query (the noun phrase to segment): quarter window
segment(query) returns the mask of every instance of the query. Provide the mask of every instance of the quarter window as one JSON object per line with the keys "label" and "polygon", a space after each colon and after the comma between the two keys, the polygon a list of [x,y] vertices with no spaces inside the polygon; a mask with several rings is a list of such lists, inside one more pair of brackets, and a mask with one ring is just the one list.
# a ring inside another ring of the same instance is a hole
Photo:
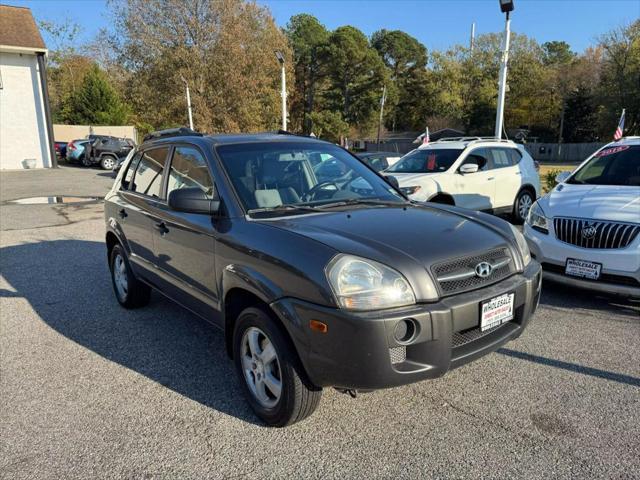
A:
{"label": "quarter window", "polygon": [[177,146],[174,151],[168,180],[167,195],[172,191],[177,189],[197,187],[206,193],[209,198],[213,198],[214,189],[212,179],[209,173],[206,161],[200,151],[193,147],[181,146]]}
{"label": "quarter window", "polygon": [[493,148],[491,151],[493,159],[493,168],[499,169],[502,168],[507,168],[513,165],[511,161],[511,157],[507,149]]}
{"label": "quarter window", "polygon": [[155,198],[161,198],[162,182],[162,175],[167,155],[168,148],[164,147],[143,152],[142,156],[138,163],[134,177],[133,182],[130,186],[130,190]]}
{"label": "quarter window", "polygon": [[132,180],[136,169],[137,164],[143,153],[138,153],[129,161],[126,172],[123,178],[121,186],[122,190],[129,190],[131,185]]}

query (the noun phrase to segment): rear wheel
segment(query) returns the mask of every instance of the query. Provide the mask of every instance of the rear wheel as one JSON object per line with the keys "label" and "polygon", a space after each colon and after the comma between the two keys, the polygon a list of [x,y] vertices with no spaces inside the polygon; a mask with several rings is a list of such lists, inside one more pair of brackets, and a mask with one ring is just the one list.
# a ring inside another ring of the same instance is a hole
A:
{"label": "rear wheel", "polygon": [[250,307],[244,310],[238,317],[234,331],[234,360],[238,375],[249,403],[257,415],[270,426],[281,427],[298,422],[312,414],[318,406],[322,393],[321,389],[309,384],[296,355],[280,328],[266,312],[259,308]]}
{"label": "rear wheel", "polygon": [[151,290],[149,286],[141,282],[134,277],[124,250],[120,245],[115,245],[112,250],[110,257],[110,266],[112,283],[117,300],[124,307],[130,309],[142,307],[149,303]]}
{"label": "rear wheel", "polygon": [[81,162],[84,167],[90,167],[92,164],[89,157],[87,155],[83,155],[81,159]]}
{"label": "rear wheel", "polygon": [[534,202],[534,198],[530,191],[526,190],[522,190],[518,195],[514,204],[513,211],[513,218],[514,222],[520,224],[524,223],[530,209]]}
{"label": "rear wheel", "polygon": [[103,156],[100,163],[102,169],[111,171],[115,168],[116,164],[116,158],[112,156]]}

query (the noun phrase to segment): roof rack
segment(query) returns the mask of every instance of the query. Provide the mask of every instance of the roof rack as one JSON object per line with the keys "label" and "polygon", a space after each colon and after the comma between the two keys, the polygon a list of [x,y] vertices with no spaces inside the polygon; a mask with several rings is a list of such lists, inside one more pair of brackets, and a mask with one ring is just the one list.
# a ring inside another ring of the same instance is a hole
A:
{"label": "roof rack", "polygon": [[429,143],[436,143],[459,142],[466,142],[469,144],[486,141],[506,143],[513,143],[513,141],[508,139],[499,139],[495,137],[447,137],[439,139]]}
{"label": "roof rack", "polygon": [[149,140],[162,138],[166,137],[185,136],[203,136],[203,134],[186,127],[179,127],[152,132],[144,136],[143,141],[145,142]]}

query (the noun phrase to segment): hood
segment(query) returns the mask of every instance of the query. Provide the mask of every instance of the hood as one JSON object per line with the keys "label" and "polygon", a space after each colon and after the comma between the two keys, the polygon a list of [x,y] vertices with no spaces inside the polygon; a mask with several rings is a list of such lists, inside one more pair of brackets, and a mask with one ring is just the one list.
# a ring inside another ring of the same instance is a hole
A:
{"label": "hood", "polygon": [[552,218],[558,216],[638,223],[640,219],[640,187],[560,184],[549,194],[540,200],[540,205],[547,216]]}
{"label": "hood", "polygon": [[437,179],[444,172],[426,173],[402,173],[388,172],[387,175],[396,177],[402,187],[411,186],[423,184],[426,181],[432,180],[435,184]]}
{"label": "hood", "polygon": [[[425,274],[434,264],[458,257],[480,253],[509,244],[508,234],[478,220],[439,208],[408,204],[404,206],[354,208],[344,211],[286,217],[269,220],[269,224],[307,237],[334,248],[337,252],[350,254],[378,261],[400,271],[410,282],[419,298]],[[423,290],[424,298],[429,294]]]}

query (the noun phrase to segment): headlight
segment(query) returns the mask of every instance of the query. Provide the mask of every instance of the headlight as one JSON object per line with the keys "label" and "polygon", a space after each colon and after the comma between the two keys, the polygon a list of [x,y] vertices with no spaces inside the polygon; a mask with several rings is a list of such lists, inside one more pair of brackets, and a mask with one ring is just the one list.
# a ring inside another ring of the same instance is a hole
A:
{"label": "headlight", "polygon": [[536,230],[544,234],[548,234],[548,221],[543,210],[536,201],[529,210],[526,220],[526,223]]}
{"label": "headlight", "polygon": [[421,186],[412,186],[408,187],[403,187],[399,189],[407,196],[412,195],[416,193],[421,190]]}
{"label": "headlight", "polygon": [[415,304],[415,295],[407,280],[398,272],[384,265],[374,261],[350,255],[337,255],[329,264],[326,271],[327,278],[340,307],[350,310],[374,310]]}
{"label": "headlight", "polygon": [[514,226],[510,224],[511,229],[516,240],[516,242],[522,258],[524,267],[525,267],[530,263],[531,259],[531,254],[526,240],[522,233],[515,228]]}

